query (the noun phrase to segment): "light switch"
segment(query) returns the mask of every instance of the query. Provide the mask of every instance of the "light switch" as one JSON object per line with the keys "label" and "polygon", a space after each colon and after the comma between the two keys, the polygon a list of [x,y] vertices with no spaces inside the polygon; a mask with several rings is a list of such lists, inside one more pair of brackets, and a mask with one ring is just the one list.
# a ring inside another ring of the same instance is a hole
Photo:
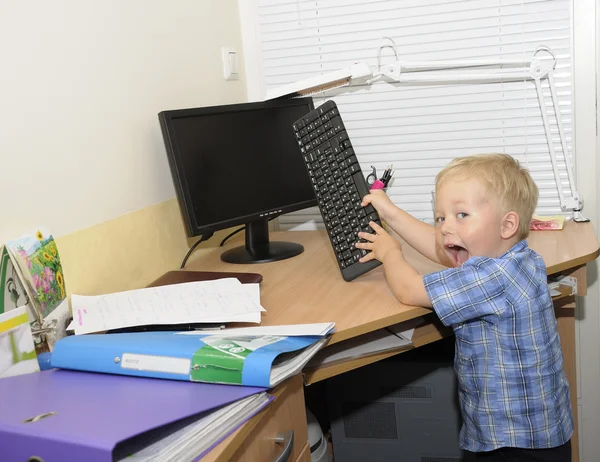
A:
{"label": "light switch", "polygon": [[224,75],[225,80],[236,80],[239,78],[238,69],[238,58],[236,50],[234,48],[226,47],[222,47],[222,56]]}

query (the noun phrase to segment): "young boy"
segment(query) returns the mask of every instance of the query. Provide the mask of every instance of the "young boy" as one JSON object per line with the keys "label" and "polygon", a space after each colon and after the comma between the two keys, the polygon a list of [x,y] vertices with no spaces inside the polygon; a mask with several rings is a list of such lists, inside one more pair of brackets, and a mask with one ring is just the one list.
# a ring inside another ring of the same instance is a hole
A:
{"label": "young boy", "polygon": [[363,263],[374,258],[382,262],[388,284],[395,295],[404,304],[432,307],[443,323],[453,327],[456,339],[455,366],[463,424],[460,434],[460,448],[476,453],[476,461],[570,461],[573,426],[568,383],[566,379],[553,305],[547,284],[545,265],[541,257],[529,248],[525,240],[538,198],[538,189],[528,173],[512,157],[502,154],[486,154],[455,159],[436,177],[435,227],[420,221],[395,206],[383,191],[373,191],[363,199],[363,205],[373,204],[382,219],[410,245],[425,256],[450,268],[422,276],[405,260],[400,243],[375,223],[371,222],[372,233],[358,233],[364,241],[356,246],[371,251],[361,259]]}

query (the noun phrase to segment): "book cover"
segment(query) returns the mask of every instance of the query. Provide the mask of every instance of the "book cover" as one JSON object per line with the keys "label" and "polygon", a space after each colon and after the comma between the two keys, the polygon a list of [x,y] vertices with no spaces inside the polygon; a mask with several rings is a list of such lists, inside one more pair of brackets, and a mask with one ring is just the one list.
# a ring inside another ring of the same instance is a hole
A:
{"label": "book cover", "polygon": [[65,337],[57,342],[53,351],[51,363],[53,367],[77,370],[198,382],[267,387],[273,387],[286,378],[298,372],[327,341],[326,336],[285,336],[271,335],[249,336],[236,335],[230,337],[208,333],[183,334],[175,332],[137,332],[114,334],[90,334]]}
{"label": "book cover", "polygon": [[[6,254],[1,255],[3,263],[8,255],[7,270],[10,270],[14,286],[3,285],[5,292],[11,300],[16,296],[18,305],[22,301],[27,308],[34,338],[38,347],[38,351],[50,349],[57,339],[65,335],[64,328],[69,315],[69,310],[66,295],[66,287],[60,258],[55,240],[47,228],[42,227],[6,242],[5,247]],[[43,343],[45,347],[40,348]]]}
{"label": "book cover", "polygon": [[47,229],[41,228],[33,232],[25,234],[7,242],[6,246],[11,256],[22,276],[23,281],[28,287],[32,295],[33,302],[42,319],[48,316],[66,297],[66,290],[61,263],[56,244],[53,237]]}

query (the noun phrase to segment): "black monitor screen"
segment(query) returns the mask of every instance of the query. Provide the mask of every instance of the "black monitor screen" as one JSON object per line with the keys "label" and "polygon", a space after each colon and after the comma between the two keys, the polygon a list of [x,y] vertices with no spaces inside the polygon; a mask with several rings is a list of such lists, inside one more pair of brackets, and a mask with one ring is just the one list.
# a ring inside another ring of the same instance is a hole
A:
{"label": "black monitor screen", "polygon": [[314,192],[292,129],[292,124],[314,108],[311,98],[292,99],[168,111],[164,111],[159,114],[172,174],[189,236],[196,236],[237,225],[260,221],[285,213],[316,205]]}

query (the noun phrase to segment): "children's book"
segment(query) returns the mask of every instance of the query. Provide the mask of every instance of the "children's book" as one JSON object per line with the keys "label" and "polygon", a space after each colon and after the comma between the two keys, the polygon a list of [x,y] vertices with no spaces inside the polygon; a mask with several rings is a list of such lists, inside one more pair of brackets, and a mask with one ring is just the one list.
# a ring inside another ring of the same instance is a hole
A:
{"label": "children's book", "polygon": [[40,228],[9,241],[5,245],[0,247],[0,314],[22,306],[26,307],[27,313],[38,352],[50,349],[57,339],[65,335],[66,321],[70,315],[66,295],[66,287],[60,258],[54,238],[46,228]]}
{"label": "children's book", "polygon": [[109,334],[94,334],[70,336],[58,341],[53,351],[51,363],[53,367],[85,371],[200,382],[266,387],[273,387],[285,379],[299,372],[304,366],[328,340],[328,336],[320,335],[307,336],[277,335],[251,335],[251,327],[248,332],[237,332],[229,335],[224,331],[181,335],[173,332],[144,332]]}

